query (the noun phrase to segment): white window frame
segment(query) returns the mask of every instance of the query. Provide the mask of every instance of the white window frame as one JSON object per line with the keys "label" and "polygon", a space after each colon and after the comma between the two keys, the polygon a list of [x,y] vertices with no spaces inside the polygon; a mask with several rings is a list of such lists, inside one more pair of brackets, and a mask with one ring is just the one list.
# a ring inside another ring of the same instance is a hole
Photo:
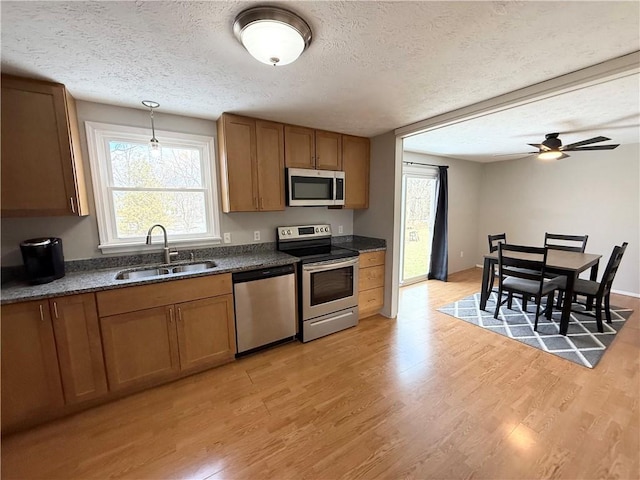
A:
{"label": "white window frame", "polygon": [[[148,143],[150,136],[150,129],[86,121],[85,125],[88,145],[89,157],[100,243],[97,247],[104,253],[115,253],[138,252],[158,249],[158,243],[148,246],[145,242],[146,236],[117,239],[116,228],[111,192],[111,184],[109,141],[114,140]],[[215,137],[156,130],[156,135],[164,146],[196,148],[200,150],[204,183],[205,203],[208,231],[204,234],[182,235],[168,235],[170,243],[177,247],[204,246],[221,243],[218,194],[215,159]],[[160,231],[154,230],[154,238]]]}
{"label": "white window frame", "polygon": [[[420,282],[427,280],[428,274],[430,270],[430,258],[427,267],[427,274],[407,279],[403,279],[404,271],[404,261],[405,229],[406,213],[405,209],[406,203],[406,182],[409,177],[430,179],[436,181],[434,195],[436,198],[431,200],[437,200],[438,178],[439,180],[437,167],[416,164],[403,164],[402,172],[401,215],[400,242],[400,265],[399,286],[405,286]],[[432,222],[435,220],[436,201],[432,201],[430,215]],[[427,241],[430,246],[432,243],[433,229],[431,229],[431,235]]]}

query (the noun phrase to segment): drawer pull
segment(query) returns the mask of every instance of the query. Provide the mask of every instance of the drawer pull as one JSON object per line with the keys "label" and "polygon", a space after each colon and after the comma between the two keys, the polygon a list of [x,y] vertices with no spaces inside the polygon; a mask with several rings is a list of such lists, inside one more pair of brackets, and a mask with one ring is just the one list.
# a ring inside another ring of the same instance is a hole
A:
{"label": "drawer pull", "polygon": [[56,319],[59,319],[58,311],[57,306],[57,302],[54,301],[53,304],[54,310],[54,314]]}
{"label": "drawer pull", "polygon": [[44,321],[44,316],[43,305],[41,304],[39,304],[39,308],[40,318],[43,323]]}

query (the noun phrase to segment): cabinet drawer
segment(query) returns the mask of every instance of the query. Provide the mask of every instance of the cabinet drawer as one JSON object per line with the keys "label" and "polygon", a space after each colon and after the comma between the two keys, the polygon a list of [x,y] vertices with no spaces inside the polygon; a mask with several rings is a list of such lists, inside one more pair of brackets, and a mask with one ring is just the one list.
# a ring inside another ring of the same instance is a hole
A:
{"label": "cabinet drawer", "polygon": [[358,303],[360,314],[360,318],[376,313],[383,307],[384,301],[384,287],[380,287],[360,292],[358,298]]}
{"label": "cabinet drawer", "polygon": [[384,265],[385,261],[385,257],[386,251],[382,250],[383,251],[378,251],[365,253],[361,253],[359,257],[360,267],[361,269],[373,266]]}
{"label": "cabinet drawer", "polygon": [[360,292],[374,288],[380,287],[384,287],[384,272],[385,268],[384,265],[377,266],[366,268],[361,268],[359,271],[359,282],[358,291]]}
{"label": "cabinet drawer", "polygon": [[221,274],[202,277],[138,286],[121,288],[97,293],[96,297],[98,306],[99,316],[102,317],[189,301],[220,295],[231,294],[232,290],[231,274]]}

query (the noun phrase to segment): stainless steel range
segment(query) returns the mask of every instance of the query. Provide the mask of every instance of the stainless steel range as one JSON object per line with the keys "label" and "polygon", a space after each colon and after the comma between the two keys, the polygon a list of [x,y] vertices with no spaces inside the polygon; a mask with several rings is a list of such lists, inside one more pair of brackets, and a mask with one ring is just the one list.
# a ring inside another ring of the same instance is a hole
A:
{"label": "stainless steel range", "polygon": [[332,247],[331,242],[331,226],[324,225],[313,225],[278,227],[277,232],[277,240],[278,250],[300,258],[298,274],[299,297],[298,299],[300,324],[299,333],[301,340],[305,342],[357,325],[358,321],[358,296],[357,292],[359,263],[358,252],[342,248]]}

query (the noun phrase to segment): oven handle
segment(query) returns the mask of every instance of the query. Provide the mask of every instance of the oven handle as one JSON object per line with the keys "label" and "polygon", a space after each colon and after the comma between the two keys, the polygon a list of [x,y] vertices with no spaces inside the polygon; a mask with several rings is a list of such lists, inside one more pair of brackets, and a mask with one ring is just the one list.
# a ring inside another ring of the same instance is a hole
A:
{"label": "oven handle", "polygon": [[314,272],[333,269],[340,268],[357,265],[360,259],[356,257],[356,258],[345,261],[326,263],[319,265],[303,265],[303,271]]}

